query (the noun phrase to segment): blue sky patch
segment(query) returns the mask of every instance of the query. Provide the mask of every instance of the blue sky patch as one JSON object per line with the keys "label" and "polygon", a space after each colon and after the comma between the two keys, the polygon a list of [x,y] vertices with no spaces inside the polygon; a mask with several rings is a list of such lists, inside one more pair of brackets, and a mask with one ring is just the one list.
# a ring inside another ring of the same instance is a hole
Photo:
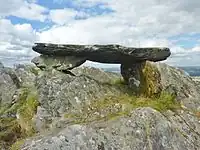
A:
{"label": "blue sky patch", "polygon": [[[84,16],[84,17],[79,16],[75,16],[74,20],[86,19],[89,17],[98,16],[98,15],[107,14],[114,12],[114,11],[106,7],[104,7],[104,4],[100,2],[93,5],[89,6],[82,7],[80,6],[72,0],[61,0],[60,3],[56,3],[52,0],[38,0],[37,3],[38,4],[50,10],[56,9],[60,9],[69,8],[75,10],[79,12],[83,12],[89,15]],[[8,16],[5,18],[11,20],[12,24],[21,24],[26,23],[31,24],[33,28],[37,31],[43,30],[43,29],[51,27],[55,24],[49,20],[46,20],[43,22],[35,20],[29,20],[21,18],[14,16]],[[87,17],[85,16],[89,16]]]}
{"label": "blue sky patch", "polygon": [[200,35],[199,33],[194,33],[196,34],[182,34],[175,36],[169,38],[169,40],[174,41],[173,43],[182,47],[188,49],[193,47],[199,43]]}
{"label": "blue sky patch", "polygon": [[48,21],[49,22],[45,21],[47,22],[42,22],[35,20],[29,20],[13,16],[9,16],[5,18],[11,20],[12,24],[15,24],[13,25],[18,24],[25,24],[23,23],[31,24],[33,29],[37,30],[35,31],[40,31],[42,29],[46,28],[47,26],[50,27],[53,25],[52,23]]}

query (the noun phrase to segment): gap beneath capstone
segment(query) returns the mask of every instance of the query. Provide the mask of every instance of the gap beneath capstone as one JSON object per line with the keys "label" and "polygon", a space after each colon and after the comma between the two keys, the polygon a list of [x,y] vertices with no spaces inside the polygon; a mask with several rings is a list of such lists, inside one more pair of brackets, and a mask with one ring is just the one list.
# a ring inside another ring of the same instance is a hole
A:
{"label": "gap beneath capstone", "polygon": [[102,70],[110,72],[120,73],[120,64],[114,64],[100,63],[91,61],[87,61],[80,66],[88,66],[102,69]]}

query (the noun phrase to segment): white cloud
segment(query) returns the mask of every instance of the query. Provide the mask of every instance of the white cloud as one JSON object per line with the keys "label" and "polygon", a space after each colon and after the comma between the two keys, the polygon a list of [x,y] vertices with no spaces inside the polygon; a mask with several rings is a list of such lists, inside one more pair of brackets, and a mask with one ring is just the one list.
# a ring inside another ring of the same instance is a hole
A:
{"label": "white cloud", "polygon": [[4,62],[5,64],[9,65],[13,63],[19,63],[25,60],[32,58],[32,57],[37,54],[35,53],[31,50],[32,43],[33,44],[37,37],[36,32],[35,32],[30,24],[20,24],[14,25],[9,21],[11,20],[4,19],[0,19],[0,61]]}
{"label": "white cloud", "polygon": [[77,14],[77,11],[76,11],[72,9],[53,9],[55,10],[51,10],[49,13],[49,19],[51,20],[55,23],[62,25],[68,23],[70,22],[68,21],[72,21]]}
{"label": "white cloud", "polygon": [[0,3],[0,17],[3,17],[11,15],[18,17],[27,19],[28,20],[35,20],[44,21],[46,18],[47,17],[45,13],[49,12],[48,11],[48,9],[41,6],[35,3],[37,1],[31,0],[32,1],[20,0],[7,0],[5,1],[1,0]]}
{"label": "white cloud", "polygon": [[[184,48],[176,44],[177,40],[169,40],[169,37],[184,34],[191,34],[200,33],[200,8],[200,0],[180,0],[182,1],[172,0],[165,1],[157,0],[76,0],[73,1],[73,5],[80,8],[88,9],[96,5],[101,4],[99,7],[113,9],[113,13],[108,14],[104,13],[98,16],[71,9],[67,8],[63,9],[56,9],[50,10],[48,15],[48,9],[36,4],[36,0],[8,0],[6,1],[0,1],[0,18],[5,16],[12,15],[32,20],[38,20],[43,21],[47,18],[56,24],[56,25],[39,33],[36,33],[30,24],[12,25],[9,20],[1,19],[0,22],[0,33],[1,49],[7,50],[10,54],[4,54],[5,56],[9,55],[13,56],[25,56],[29,57],[32,53],[30,48],[35,41],[59,43],[88,44],[121,44],[126,46],[145,47],[153,47],[157,46],[162,47],[170,47],[173,55],[167,61],[169,64],[184,65],[188,63],[195,64],[200,61],[198,60],[200,43],[195,45],[193,48],[189,49]],[[82,18],[86,18],[88,19],[76,20],[73,18],[77,16]],[[62,3],[66,0],[53,0],[56,2]],[[191,41],[188,37],[186,42]],[[98,13],[90,11],[92,13]]]}
{"label": "white cloud", "polygon": [[[186,64],[188,61],[180,61],[185,59],[189,60],[193,54],[192,51],[197,51],[196,48],[192,50],[190,49],[186,49],[175,44],[175,41],[168,40],[169,37],[178,35],[186,33],[189,34],[200,33],[200,15],[200,9],[196,9],[200,7],[200,1],[196,0],[191,1],[189,0],[176,1],[176,0],[163,1],[157,0],[110,0],[85,0],[81,1],[79,0],[73,1],[78,5],[83,7],[88,3],[87,7],[92,6],[99,3],[105,3],[104,7],[111,8],[114,12],[109,14],[105,14],[98,16],[94,16],[84,20],[72,20],[66,25],[59,26],[55,26],[48,30],[40,33],[39,36],[40,37],[39,41],[44,42],[63,43],[86,44],[108,44],[112,43],[125,45],[126,46],[147,47],[151,46],[170,47],[172,52],[172,56],[168,62],[175,60],[179,57],[178,63]],[[59,24],[61,24],[62,20],[63,16],[59,20]],[[192,63],[192,60],[189,61]]]}
{"label": "white cloud", "polygon": [[194,47],[190,50],[193,52],[200,52],[200,46],[195,46],[197,47]]}
{"label": "white cloud", "polygon": [[49,12],[48,11],[47,9],[39,5],[33,3],[29,3],[25,2],[24,5],[23,5],[18,9],[10,14],[14,15],[12,16],[15,16],[27,19],[28,20],[33,20],[46,21],[44,20],[48,17],[47,16],[45,13]]}

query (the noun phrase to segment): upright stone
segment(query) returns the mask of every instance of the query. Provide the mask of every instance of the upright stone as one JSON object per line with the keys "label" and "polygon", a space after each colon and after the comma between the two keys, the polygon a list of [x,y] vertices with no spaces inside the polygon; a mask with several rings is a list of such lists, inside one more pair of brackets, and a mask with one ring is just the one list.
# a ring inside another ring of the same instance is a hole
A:
{"label": "upright stone", "polygon": [[150,62],[146,61],[144,62],[140,62],[133,64],[122,64],[121,67],[121,73],[125,81],[133,91],[137,94],[149,97],[159,95],[162,89],[160,82],[161,82],[161,78],[160,73],[157,68],[153,66]]}

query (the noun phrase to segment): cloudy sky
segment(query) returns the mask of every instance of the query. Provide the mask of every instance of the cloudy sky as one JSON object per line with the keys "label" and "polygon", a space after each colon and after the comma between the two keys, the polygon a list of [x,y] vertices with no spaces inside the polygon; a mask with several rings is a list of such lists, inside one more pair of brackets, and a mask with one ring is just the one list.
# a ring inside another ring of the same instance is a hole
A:
{"label": "cloudy sky", "polygon": [[7,65],[11,65],[17,63],[27,63],[37,54],[31,51],[31,46],[36,42],[44,42],[80,44],[120,44],[125,46],[142,47],[156,47],[154,46],[169,47],[172,52],[172,56],[165,62],[171,65],[188,66],[195,65],[200,66],[200,0],[0,0],[0,61]]}

